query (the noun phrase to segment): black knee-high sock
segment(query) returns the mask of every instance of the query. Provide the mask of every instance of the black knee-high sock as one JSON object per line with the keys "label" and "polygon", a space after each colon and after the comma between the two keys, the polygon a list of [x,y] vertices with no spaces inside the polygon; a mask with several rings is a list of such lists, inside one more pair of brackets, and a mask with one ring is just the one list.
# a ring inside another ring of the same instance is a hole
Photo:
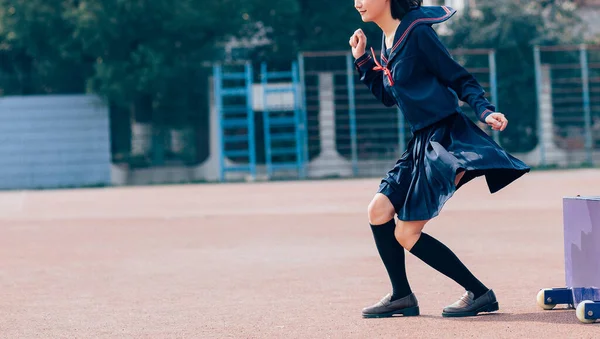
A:
{"label": "black knee-high sock", "polygon": [[405,263],[405,253],[403,248],[396,239],[394,233],[396,220],[392,219],[383,225],[371,225],[374,238],[378,251],[388,273],[393,289],[392,301],[405,297],[412,293],[406,274]]}
{"label": "black knee-high sock", "polygon": [[442,243],[425,233],[421,233],[421,235],[410,251],[414,255],[441,273],[447,276],[459,284],[467,290],[472,292],[476,298],[486,293],[489,289],[477,279],[451,250]]}

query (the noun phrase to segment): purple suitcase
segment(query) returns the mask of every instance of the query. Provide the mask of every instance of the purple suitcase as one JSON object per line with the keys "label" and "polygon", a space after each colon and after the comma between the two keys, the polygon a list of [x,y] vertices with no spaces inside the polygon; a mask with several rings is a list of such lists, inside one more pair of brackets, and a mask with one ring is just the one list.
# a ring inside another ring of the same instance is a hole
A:
{"label": "purple suitcase", "polygon": [[566,287],[540,290],[537,296],[538,305],[544,309],[549,310],[560,304],[564,304],[576,309],[577,318],[584,323],[591,323],[600,318],[600,197],[578,197],[563,197],[564,258]]}

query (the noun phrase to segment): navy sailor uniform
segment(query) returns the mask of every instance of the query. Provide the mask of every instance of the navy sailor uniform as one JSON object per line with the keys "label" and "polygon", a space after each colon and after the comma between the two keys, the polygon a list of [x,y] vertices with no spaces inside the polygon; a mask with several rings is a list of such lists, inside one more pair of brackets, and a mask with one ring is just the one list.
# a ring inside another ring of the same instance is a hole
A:
{"label": "navy sailor uniform", "polygon": [[[490,193],[495,193],[531,170],[528,166],[505,151],[463,113],[459,106],[459,99],[470,105],[480,121],[485,122],[485,118],[495,111],[495,107],[486,99],[484,90],[473,76],[453,59],[431,26],[446,21],[457,12],[448,6],[420,6],[409,11],[402,20],[395,34],[393,47],[385,49],[385,36],[382,40],[381,56],[379,62],[373,52],[366,53],[355,61],[360,79],[385,106],[398,106],[411,128],[412,136],[404,153],[382,180],[378,192],[386,195],[394,206],[399,219],[405,221],[428,220],[437,216],[446,202],[458,188],[476,177],[485,176]],[[457,186],[454,182],[456,175],[462,171],[466,172]]]}

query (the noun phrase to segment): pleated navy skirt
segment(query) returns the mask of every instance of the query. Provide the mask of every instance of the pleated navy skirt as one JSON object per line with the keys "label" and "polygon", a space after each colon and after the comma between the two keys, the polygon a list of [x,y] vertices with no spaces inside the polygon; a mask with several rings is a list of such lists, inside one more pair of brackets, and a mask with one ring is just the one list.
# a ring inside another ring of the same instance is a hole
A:
{"label": "pleated navy skirt", "polygon": [[[505,151],[463,113],[457,113],[423,129],[416,131],[409,142],[406,151],[382,180],[378,192],[387,196],[394,206],[399,219],[405,221],[429,220],[437,216],[448,199],[462,186],[476,177],[485,176],[490,193],[495,193],[530,171],[528,166]],[[455,176],[463,170],[465,173],[459,183],[455,186]]]}

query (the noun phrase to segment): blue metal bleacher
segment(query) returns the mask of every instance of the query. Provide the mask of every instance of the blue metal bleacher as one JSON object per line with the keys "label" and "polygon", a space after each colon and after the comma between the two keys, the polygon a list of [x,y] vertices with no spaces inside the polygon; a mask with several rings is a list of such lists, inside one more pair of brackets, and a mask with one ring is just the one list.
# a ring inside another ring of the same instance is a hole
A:
{"label": "blue metal bleacher", "polygon": [[246,63],[242,71],[236,72],[225,72],[220,64],[213,67],[214,77],[214,88],[215,104],[218,114],[220,150],[219,154],[220,166],[220,181],[226,181],[228,172],[246,172],[251,176],[252,180],[256,180],[256,170],[257,164],[256,159],[254,115],[252,96],[253,73],[251,63]]}
{"label": "blue metal bleacher", "polygon": [[280,170],[294,171],[299,178],[305,178],[306,174],[305,144],[306,122],[305,111],[303,107],[301,98],[298,65],[294,62],[290,71],[269,72],[266,63],[261,63],[261,82],[263,90],[263,115],[265,150],[265,160],[267,176],[270,180]]}

